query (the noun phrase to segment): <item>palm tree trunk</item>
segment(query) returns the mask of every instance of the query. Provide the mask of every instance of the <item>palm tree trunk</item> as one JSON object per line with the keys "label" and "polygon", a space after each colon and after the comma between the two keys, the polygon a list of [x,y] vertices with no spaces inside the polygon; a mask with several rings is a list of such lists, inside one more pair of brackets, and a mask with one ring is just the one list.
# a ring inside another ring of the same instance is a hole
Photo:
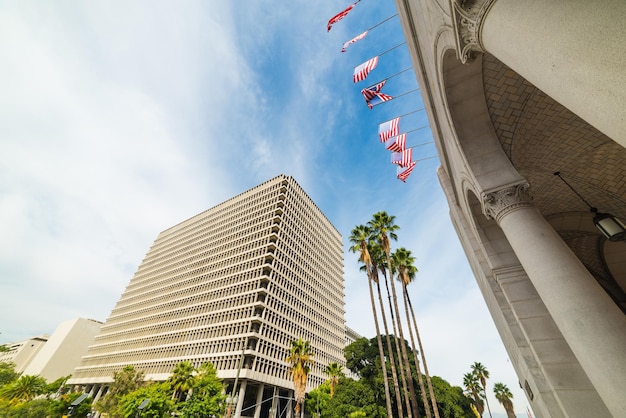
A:
{"label": "palm tree trunk", "polygon": [[483,389],[485,397],[484,397],[487,407],[490,418],[492,418],[492,414],[491,413],[489,404],[488,399],[486,388],[486,384],[483,384]]}
{"label": "palm tree trunk", "polygon": [[403,280],[402,286],[404,301],[405,312],[408,328],[411,343],[416,369],[418,376],[418,381],[420,388],[427,418],[431,418],[431,413],[426,391],[424,386],[423,377],[421,371],[420,363],[418,357],[415,343],[414,334],[412,330],[411,323],[408,306],[409,306],[408,298],[409,298],[405,282]]}
{"label": "palm tree trunk", "polygon": [[387,375],[385,358],[380,333],[378,320],[373,289],[372,284],[371,274],[368,270],[367,272],[369,289],[374,320],[380,357],[383,377],[388,418],[393,418],[393,414],[390,396],[388,380]]}
{"label": "palm tree trunk", "polygon": [[413,416],[419,418],[419,413],[416,395],[406,349],[405,339],[404,338],[402,324],[401,324],[398,304],[392,272],[391,259],[388,240],[384,245],[385,254],[387,258],[388,270],[390,273],[390,279],[395,310],[398,320],[398,330],[401,341],[402,356],[407,374],[408,388],[409,386],[411,405],[413,409]]}
{"label": "palm tree trunk", "polygon": [[410,418],[411,416],[410,393],[409,395],[407,380],[402,359],[402,355],[396,322],[396,317],[394,311],[392,300],[391,292],[389,288],[386,272],[383,272],[384,276],[388,302],[391,315],[392,322],[395,347],[397,355],[400,374],[402,382],[402,389],[404,393],[404,398],[406,406],[407,413]]}
{"label": "palm tree trunk", "polygon": [[407,299],[410,310],[412,315],[414,327],[416,333],[416,337],[418,342],[419,351],[422,358],[422,362],[424,366],[424,373],[426,377],[428,387],[433,410],[435,418],[440,418],[435,396],[430,375],[428,371],[427,364],[424,351],[422,346],[421,339],[417,325],[415,315],[410,298],[407,291]]}
{"label": "palm tree trunk", "polygon": [[388,329],[384,306],[379,281],[376,281],[379,301],[379,304],[381,308],[381,315],[383,319],[383,322],[387,346],[390,358],[390,362],[392,371],[392,376],[394,385],[394,389],[396,398],[396,402],[398,410],[398,416],[403,418],[404,412],[402,406],[402,399],[400,393],[397,371],[396,370],[394,357],[390,339]]}
{"label": "palm tree trunk", "polygon": [[516,416],[512,405],[509,405],[508,408],[505,404],[505,410],[507,414],[507,418],[516,418]]}

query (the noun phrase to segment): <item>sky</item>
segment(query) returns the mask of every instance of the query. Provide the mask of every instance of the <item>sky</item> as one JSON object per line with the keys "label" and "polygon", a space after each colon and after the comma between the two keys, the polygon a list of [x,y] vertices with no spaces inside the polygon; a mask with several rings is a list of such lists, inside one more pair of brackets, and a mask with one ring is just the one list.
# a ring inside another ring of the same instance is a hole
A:
{"label": "sky", "polygon": [[[350,4],[334,0],[277,2],[266,0],[239,2],[181,1],[19,1],[0,1],[0,292],[0,343],[14,342],[43,334],[51,334],[59,323],[79,317],[105,321],[159,232],[279,174],[292,175],[342,234],[346,250],[351,229],[381,210],[395,216],[400,229],[394,246],[410,249],[419,271],[410,292],[418,319],[429,371],[461,387],[463,376],[477,360],[490,371],[489,383],[503,382],[512,390],[517,413],[524,417],[527,403],[450,221],[448,206],[435,174],[439,163],[414,73],[403,37],[393,0],[363,0],[327,33],[327,20]],[[346,324],[365,337],[375,335],[366,282],[355,254],[345,251]],[[396,168],[377,136],[379,124],[403,114],[400,125],[418,163],[405,184],[396,178]],[[388,77],[384,92],[397,98],[368,110],[359,90]],[[377,54],[380,62],[364,82],[352,83],[353,68]],[[373,26],[367,37],[340,53],[343,43]],[[494,412],[504,411],[492,395],[489,402]]]}

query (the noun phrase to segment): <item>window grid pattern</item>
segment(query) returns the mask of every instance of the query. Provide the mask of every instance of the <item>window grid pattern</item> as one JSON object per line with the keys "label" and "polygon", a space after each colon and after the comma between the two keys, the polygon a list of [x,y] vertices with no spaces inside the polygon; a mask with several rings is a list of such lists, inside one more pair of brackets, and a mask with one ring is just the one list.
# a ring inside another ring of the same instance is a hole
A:
{"label": "window grid pattern", "polygon": [[108,382],[114,372],[129,364],[156,380],[170,373],[178,362],[189,359],[196,367],[206,361],[212,362],[222,377],[232,377],[244,359],[240,376],[291,387],[289,367],[285,360],[292,340],[302,338],[311,342],[315,363],[311,368],[309,387],[314,387],[326,380],[323,370],[329,362],[344,363],[343,350],[346,339],[344,312],[343,259],[341,236],[319,209],[291,177],[281,175],[171,228],[159,234],[70,381],[74,384]]}

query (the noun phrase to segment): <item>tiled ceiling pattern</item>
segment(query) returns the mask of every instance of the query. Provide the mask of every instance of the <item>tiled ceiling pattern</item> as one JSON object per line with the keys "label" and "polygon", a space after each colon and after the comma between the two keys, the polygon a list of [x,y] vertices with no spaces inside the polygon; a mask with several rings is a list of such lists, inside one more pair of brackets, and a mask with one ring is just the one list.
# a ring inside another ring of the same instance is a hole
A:
{"label": "tiled ceiling pattern", "polygon": [[[485,96],[493,125],[504,150],[518,171],[530,184],[530,192],[538,208],[544,216],[574,211],[589,212],[589,207],[553,173],[559,171],[565,180],[592,206],[597,207],[600,212],[608,212],[626,221],[626,149],[616,143],[524,79],[491,55],[484,54],[482,58]],[[560,231],[561,235],[579,257],[596,275],[605,276],[608,272],[602,265],[601,247],[596,240],[576,238],[576,231]]]}
{"label": "tiled ceiling pattern", "polygon": [[544,216],[556,213],[575,211],[588,211],[588,207],[563,182],[552,174],[559,170],[562,175],[586,201],[603,212],[609,212],[626,220],[626,150],[525,80],[492,56],[485,54],[483,58],[483,75],[486,99],[494,127],[505,151],[516,168],[531,183],[531,192],[539,208]]}

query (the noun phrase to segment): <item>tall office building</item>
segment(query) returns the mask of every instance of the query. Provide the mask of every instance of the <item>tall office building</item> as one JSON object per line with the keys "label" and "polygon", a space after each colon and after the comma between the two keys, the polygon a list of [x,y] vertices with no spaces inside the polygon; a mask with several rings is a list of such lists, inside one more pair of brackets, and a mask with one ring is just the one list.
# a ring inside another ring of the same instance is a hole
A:
{"label": "tall office building", "polygon": [[322,371],[329,362],[344,363],[343,350],[346,337],[344,314],[343,254],[341,235],[291,176],[281,175],[160,233],[80,364],[69,383],[83,386],[95,397],[100,397],[115,372],[128,365],[144,371],[148,380],[166,380],[178,362],[188,360],[196,366],[209,361],[218,369],[218,375],[232,386],[236,379],[239,396],[235,416],[269,416],[270,408],[286,408],[286,403],[272,404],[290,396],[293,384],[286,358],[292,341],[301,338],[311,341],[315,361],[308,382],[310,390],[327,379]]}

